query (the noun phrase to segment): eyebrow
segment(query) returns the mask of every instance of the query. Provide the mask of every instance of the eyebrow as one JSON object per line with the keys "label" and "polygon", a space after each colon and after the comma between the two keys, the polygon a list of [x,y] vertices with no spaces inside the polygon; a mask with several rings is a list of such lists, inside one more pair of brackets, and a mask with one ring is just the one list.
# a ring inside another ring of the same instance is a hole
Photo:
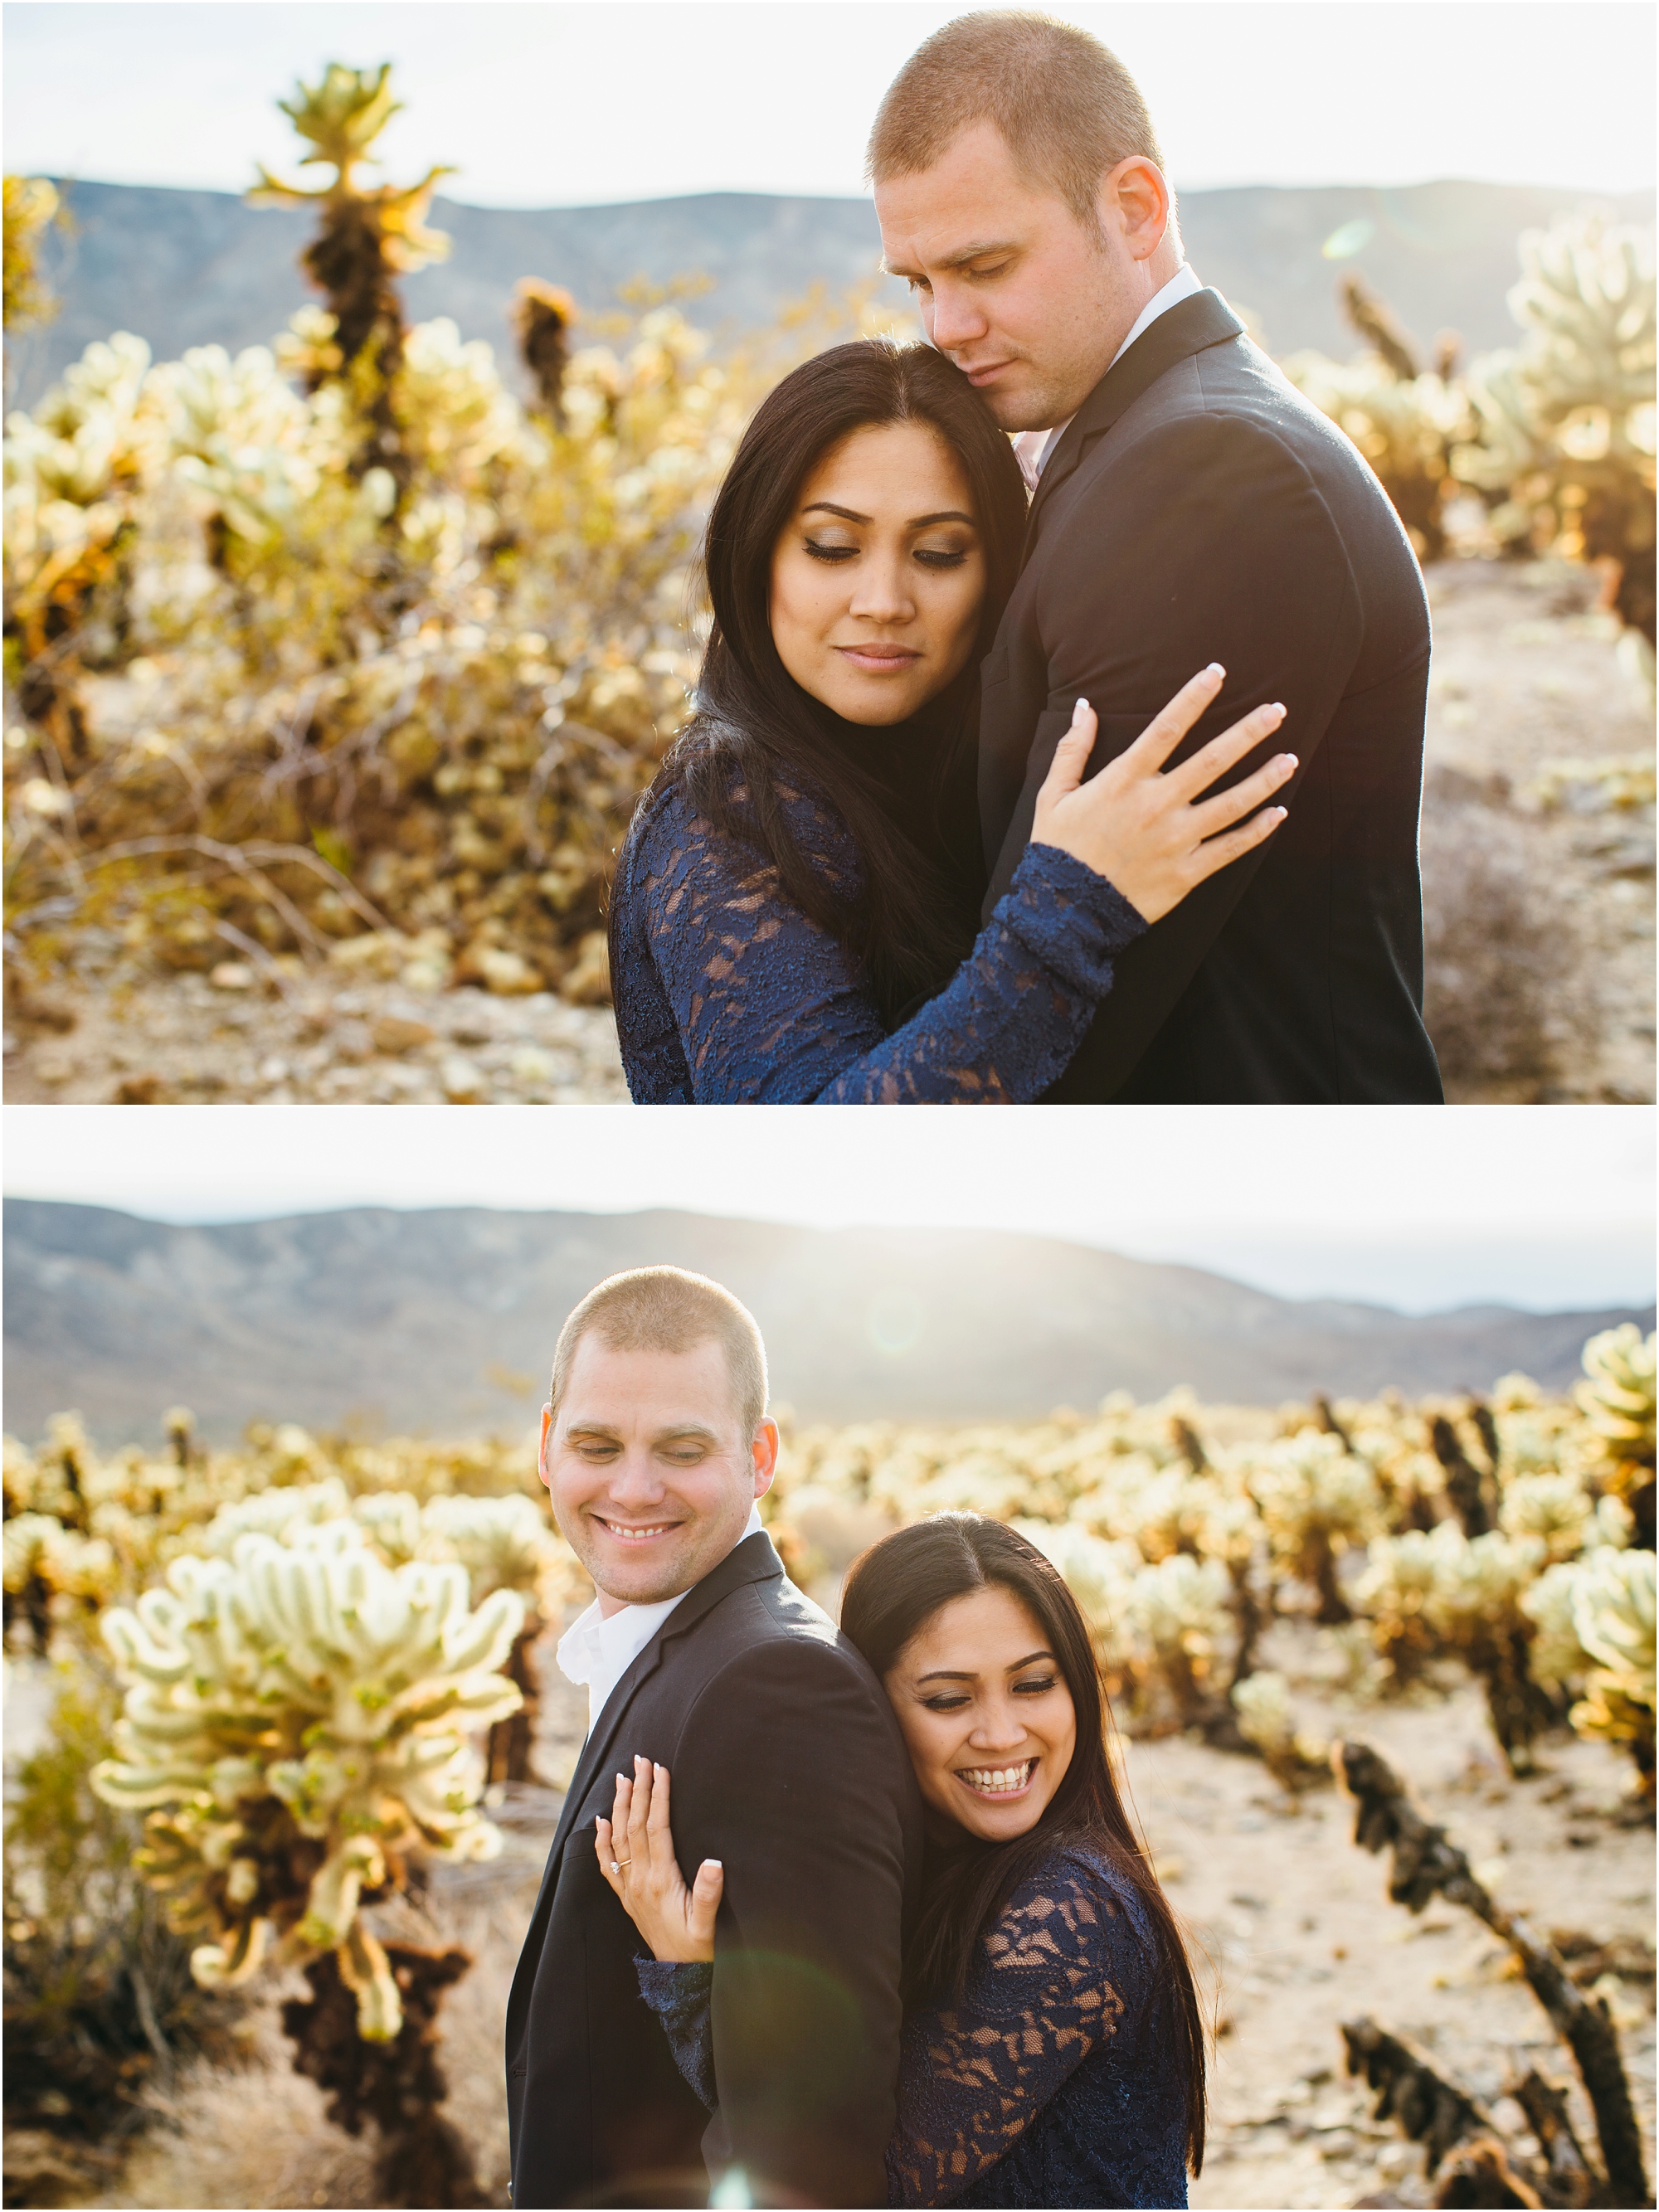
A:
{"label": "eyebrow", "polygon": [[[653,1435],[649,1441],[653,1446],[682,1439],[694,1439],[719,1443],[718,1433],[702,1424],[688,1421],[665,1429]],[[568,1439],[585,1437],[621,1442],[621,1431],[612,1425],[595,1420],[574,1422],[564,1432]]]}
{"label": "eyebrow", "polygon": [[[974,1670],[936,1670],[918,1678],[919,1684],[937,1680],[969,1680],[978,1679]],[[1052,1661],[1054,1654],[1046,1650],[1041,1650],[1026,1656],[1018,1662],[1011,1663],[1006,1671],[1012,1674],[1038,1660],[1046,1659]]]}
{"label": "eyebrow", "polygon": [[[955,270],[983,257],[1017,250],[1016,241],[1007,240],[983,242],[967,246],[951,255],[941,258],[936,265],[945,270]],[[891,263],[884,257],[881,265],[883,273],[905,280],[919,273]]]}
{"label": "eyebrow", "polygon": [[[959,522],[971,528],[977,527],[972,516],[961,511],[947,510],[913,519],[906,526],[914,530],[946,522]],[[826,512],[854,523],[868,525],[873,518],[826,501],[811,502],[802,513]]]}

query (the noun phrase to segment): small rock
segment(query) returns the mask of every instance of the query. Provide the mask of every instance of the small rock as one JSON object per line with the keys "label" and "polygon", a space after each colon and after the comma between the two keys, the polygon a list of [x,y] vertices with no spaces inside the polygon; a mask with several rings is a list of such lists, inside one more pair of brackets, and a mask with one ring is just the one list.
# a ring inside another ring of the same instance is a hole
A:
{"label": "small rock", "polygon": [[362,1065],[374,1056],[376,1041],[368,1024],[355,1016],[340,1023],[325,1048],[335,1060],[352,1066]]}
{"label": "small rock", "polygon": [[166,1092],[161,1079],[153,1073],[125,1078],[117,1086],[112,1097],[112,1103],[146,1105],[162,1103]]}
{"label": "small rock", "polygon": [[40,1081],[53,1087],[58,1087],[71,1080],[76,1072],[76,1061],[70,1054],[47,1048],[37,1050],[33,1060],[33,1071]]}
{"label": "small rock", "polygon": [[256,981],[255,973],[252,966],[241,962],[224,961],[215,966],[210,973],[209,982],[217,989],[228,992],[242,992],[252,988]]}
{"label": "small rock", "polygon": [[551,1054],[535,1045],[520,1047],[513,1053],[509,1065],[513,1079],[518,1083],[537,1085],[550,1083],[556,1073],[556,1062]]}
{"label": "small rock", "polygon": [[279,1055],[272,1054],[261,1062],[257,1072],[258,1080],[265,1085],[276,1085],[287,1080],[290,1072],[288,1061]]}
{"label": "small rock", "polygon": [[540,972],[520,954],[498,947],[483,947],[470,956],[468,963],[490,993],[499,995],[524,995],[540,993],[545,986]]}
{"label": "small rock", "polygon": [[372,1030],[373,1046],[381,1054],[396,1056],[432,1042],[437,1032],[427,1023],[404,1018],[392,1013],[384,1013],[374,1021]]}
{"label": "small rock", "polygon": [[461,1054],[456,1054],[445,1058],[441,1072],[441,1081],[446,1097],[452,1103],[479,1103],[488,1096],[488,1083],[482,1072],[474,1062]]}

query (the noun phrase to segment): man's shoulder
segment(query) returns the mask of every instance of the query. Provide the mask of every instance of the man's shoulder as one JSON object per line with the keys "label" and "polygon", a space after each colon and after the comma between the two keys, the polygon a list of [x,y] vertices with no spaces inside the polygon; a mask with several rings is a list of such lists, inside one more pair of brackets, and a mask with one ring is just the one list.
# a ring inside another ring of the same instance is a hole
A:
{"label": "man's shoulder", "polygon": [[1248,337],[1241,336],[1190,356],[1170,368],[1129,405],[1109,434],[1094,442],[1078,471],[1098,480],[1147,469],[1164,472],[1229,463],[1247,465],[1253,479],[1302,483],[1350,477],[1381,491],[1354,445]]}

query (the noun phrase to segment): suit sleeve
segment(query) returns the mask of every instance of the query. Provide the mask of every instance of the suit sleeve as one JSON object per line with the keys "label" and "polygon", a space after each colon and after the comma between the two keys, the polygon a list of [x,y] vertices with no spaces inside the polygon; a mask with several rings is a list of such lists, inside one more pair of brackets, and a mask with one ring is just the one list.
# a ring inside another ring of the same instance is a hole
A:
{"label": "suit sleeve", "polygon": [[702,1693],[679,1747],[674,1784],[676,1849],[689,1881],[703,1856],[719,1856],[726,1871],[711,1991],[715,2113],[703,2142],[712,2176],[741,2166],[753,2202],[866,2207],[887,2203],[884,2158],[895,2119],[901,2016],[899,1986],[905,1870],[900,1794],[908,1776],[876,1690],[834,1650],[804,1642],[769,1644],[743,1655]]}
{"label": "suit sleeve", "polygon": [[[1037,620],[1048,670],[1048,693],[1026,757],[1024,781],[993,872],[989,902],[1000,896],[1030,836],[1036,796],[1078,696],[1088,697],[1101,721],[1091,775],[1124,751],[1178,689],[1211,660],[1228,670],[1222,694],[1174,757],[1182,760],[1261,702],[1281,701],[1288,710],[1280,728],[1221,781],[1238,781],[1280,749],[1298,754],[1298,775],[1278,799],[1291,806],[1351,676],[1363,638],[1357,583],[1336,523],[1307,468],[1267,426],[1230,416],[1184,417],[1147,434],[1093,499],[1051,520],[1039,544],[1044,574]],[[1097,1024],[1110,1048],[1098,1067],[1109,1087],[1127,1076],[1169,1015],[1271,848],[1261,847],[1204,882],[1120,960],[1115,990]]]}

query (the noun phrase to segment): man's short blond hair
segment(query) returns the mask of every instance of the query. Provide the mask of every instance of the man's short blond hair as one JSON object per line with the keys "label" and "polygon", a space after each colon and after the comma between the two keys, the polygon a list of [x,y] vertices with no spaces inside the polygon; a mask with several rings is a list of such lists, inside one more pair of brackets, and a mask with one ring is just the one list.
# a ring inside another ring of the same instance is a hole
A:
{"label": "man's short blond hair", "polygon": [[767,1411],[768,1378],[764,1346],[757,1324],[744,1306],[725,1288],[706,1277],[671,1266],[654,1266],[627,1271],[607,1279],[587,1294],[568,1318],[556,1343],[549,1401],[556,1418],[579,1344],[591,1332],[610,1350],[683,1354],[712,1340],[725,1352],[733,1402],[745,1444],[752,1439]]}
{"label": "man's short blond hair", "polygon": [[1097,222],[1097,195],[1102,176],[1132,155],[1164,167],[1162,153],[1141,92],[1123,64],[1093,35],[1048,16],[1017,10],[989,10],[958,17],[927,39],[905,64],[883,99],[870,137],[866,173],[874,185],[933,167],[964,129],[986,119],[996,125],[1019,169],[1032,183],[1057,189],[1081,222],[1092,229]]}

